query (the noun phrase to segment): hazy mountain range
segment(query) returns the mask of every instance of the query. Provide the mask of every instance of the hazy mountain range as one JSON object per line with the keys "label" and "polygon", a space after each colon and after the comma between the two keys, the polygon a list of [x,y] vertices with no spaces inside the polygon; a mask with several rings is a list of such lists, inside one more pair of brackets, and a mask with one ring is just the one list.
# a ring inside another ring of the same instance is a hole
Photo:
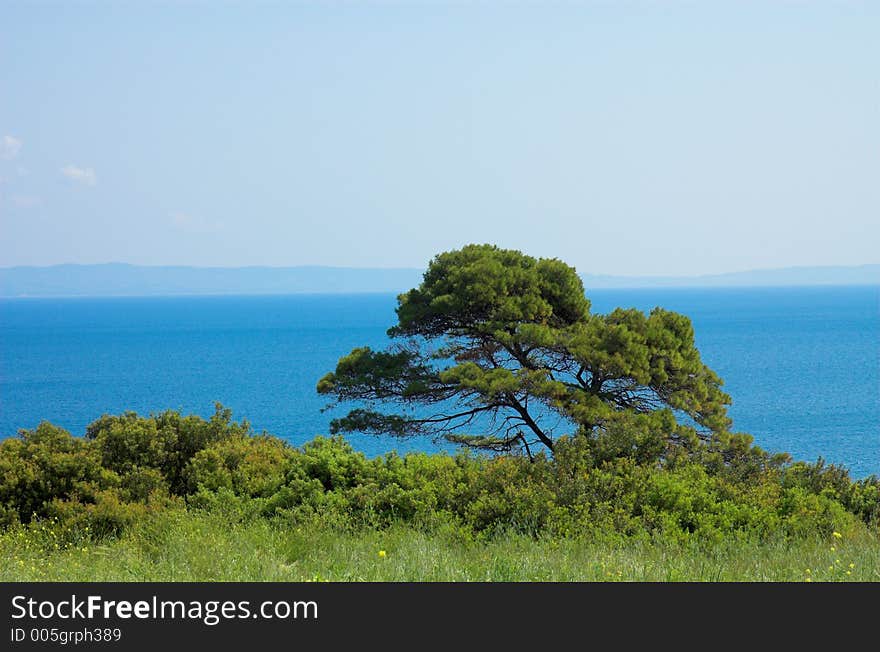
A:
{"label": "hazy mountain range", "polygon": [[[27,266],[0,268],[0,297],[144,296],[177,295],[328,293],[402,292],[419,284],[423,269],[387,269],[308,266],[294,267],[233,267],[140,266],[118,263],[90,265],[67,264],[43,267]],[[837,285],[880,285],[880,264],[856,266],[816,267],[798,267],[697,276],[677,276],[649,277],[582,274],[586,288],[719,287]]]}

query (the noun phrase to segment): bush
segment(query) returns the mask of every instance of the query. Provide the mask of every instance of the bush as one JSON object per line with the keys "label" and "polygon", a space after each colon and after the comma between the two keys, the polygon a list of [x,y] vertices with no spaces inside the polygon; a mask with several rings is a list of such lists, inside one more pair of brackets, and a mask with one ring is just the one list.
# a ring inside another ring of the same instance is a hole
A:
{"label": "bush", "polygon": [[292,453],[289,447],[281,440],[267,436],[250,437],[243,434],[236,434],[223,439],[196,453],[189,464],[186,475],[187,479],[186,486],[209,490],[230,489],[237,495],[253,497],[268,497],[277,492],[284,483],[286,470]]}
{"label": "bush", "polygon": [[123,475],[135,468],[149,467],[161,471],[173,493],[182,495],[196,489],[188,483],[187,468],[194,456],[212,444],[229,438],[245,436],[251,433],[247,422],[237,424],[231,421],[231,411],[217,404],[214,415],[207,421],[195,415],[185,416],[170,410],[145,419],[130,411],[120,416],[103,416],[86,429],[86,439],[94,442],[100,452],[103,466]]}
{"label": "bush", "polygon": [[172,499],[166,495],[158,494],[151,495],[146,502],[125,501],[118,491],[104,490],[96,493],[90,502],[82,502],[78,499],[66,500],[53,500],[46,508],[47,517],[57,520],[79,531],[90,531],[98,539],[119,536],[124,531],[173,506],[182,507],[181,503]]}
{"label": "bush", "polygon": [[269,435],[253,436],[247,423],[233,423],[229,411],[219,406],[210,420],[170,411],[144,418],[132,413],[98,418],[82,440],[47,422],[0,443],[0,524],[7,527],[37,519],[53,519],[75,532],[88,531],[94,537],[116,536],[134,524],[185,505],[223,513],[230,522],[270,517],[294,524],[317,520],[336,528],[385,528],[401,521],[422,528],[456,532],[466,539],[493,537],[504,531],[530,535],[661,538],[676,541],[719,541],[726,538],[810,537],[877,526],[880,509],[880,483],[875,476],[854,483],[844,469],[823,462],[790,464],[755,447],[747,435],[728,435],[703,442],[694,430],[679,425],[665,413],[609,421],[596,435],[559,439],[553,455],[480,457],[472,454],[390,454],[369,460],[340,437],[318,438],[296,449]]}
{"label": "bush", "polygon": [[66,431],[47,422],[41,422],[35,430],[21,430],[17,437],[0,441],[0,500],[2,524],[7,526],[17,522],[27,523],[34,517],[46,516],[48,505],[54,500],[75,500],[119,484],[119,476],[103,466],[98,451],[83,440],[75,438]]}

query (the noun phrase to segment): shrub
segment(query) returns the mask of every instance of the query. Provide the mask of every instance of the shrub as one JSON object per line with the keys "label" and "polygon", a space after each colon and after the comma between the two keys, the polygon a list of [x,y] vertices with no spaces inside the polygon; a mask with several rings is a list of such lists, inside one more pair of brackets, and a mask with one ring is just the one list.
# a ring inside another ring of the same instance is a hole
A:
{"label": "shrub", "polygon": [[340,437],[319,437],[296,449],[269,435],[253,436],[247,423],[232,423],[230,412],[219,406],[210,420],[170,411],[144,418],[132,413],[102,417],[89,426],[85,440],[47,423],[0,443],[0,525],[11,526],[37,519],[54,519],[72,532],[90,532],[92,536],[115,536],[135,524],[182,506],[219,512],[231,522],[270,517],[297,524],[315,520],[336,528],[385,528],[401,521],[422,528],[451,531],[468,540],[511,532],[532,535],[654,538],[676,541],[719,541],[726,538],[808,537],[877,526],[880,509],[880,482],[875,476],[854,483],[844,469],[823,462],[787,464],[783,456],[772,456],[753,446],[747,435],[727,435],[702,442],[694,429],[679,425],[664,412],[609,421],[593,435],[559,439],[553,455],[480,457],[471,453],[387,455],[369,459]]}
{"label": "shrub", "polygon": [[178,412],[170,410],[148,418],[143,418],[132,412],[117,416],[104,415],[86,429],[86,439],[94,442],[100,452],[103,466],[123,475],[135,468],[149,467],[161,471],[173,494],[184,495],[196,489],[188,483],[186,470],[193,457],[213,443],[250,434],[250,428],[247,422],[235,423],[231,421],[231,411],[217,404],[214,415],[207,421],[195,415],[183,416]]}
{"label": "shrub", "polygon": [[186,486],[214,490],[222,488],[230,489],[237,495],[253,497],[268,497],[277,492],[284,483],[286,470],[290,460],[291,450],[282,440],[267,436],[250,437],[243,434],[237,434],[223,439],[196,453],[188,464]]}
{"label": "shrub", "polygon": [[99,453],[85,441],[75,438],[66,431],[47,422],[41,422],[35,430],[21,430],[17,437],[0,441],[0,517],[4,526],[19,521],[26,524],[35,516],[39,517],[47,515],[47,506],[54,500],[76,500],[79,496],[118,485],[119,481],[118,475],[103,467]]}
{"label": "shrub", "polygon": [[90,531],[96,539],[118,536],[131,527],[144,522],[171,509],[183,509],[183,502],[162,492],[154,492],[143,502],[129,501],[117,490],[101,490],[94,495],[91,502],[82,502],[78,499],[66,500],[54,500],[48,505],[47,516],[67,525],[78,531]]}

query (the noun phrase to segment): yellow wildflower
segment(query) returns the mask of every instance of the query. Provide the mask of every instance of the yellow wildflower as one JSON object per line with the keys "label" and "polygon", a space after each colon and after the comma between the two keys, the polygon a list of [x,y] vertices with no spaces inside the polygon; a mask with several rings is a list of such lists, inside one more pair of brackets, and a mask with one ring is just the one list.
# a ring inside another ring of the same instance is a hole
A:
{"label": "yellow wildflower", "polygon": [[381,558],[385,558],[387,555],[386,551],[384,550],[379,550],[378,552],[378,556]]}

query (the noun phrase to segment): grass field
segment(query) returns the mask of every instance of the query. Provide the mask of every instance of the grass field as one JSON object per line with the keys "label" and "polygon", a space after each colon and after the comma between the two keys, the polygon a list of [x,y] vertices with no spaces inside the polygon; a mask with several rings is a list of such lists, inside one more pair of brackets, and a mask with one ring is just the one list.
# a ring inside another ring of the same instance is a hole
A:
{"label": "grass field", "polygon": [[603,543],[565,539],[536,540],[519,536],[502,537],[486,542],[466,541],[452,533],[424,533],[406,526],[343,533],[312,525],[287,528],[262,519],[249,523],[232,523],[217,514],[179,512],[135,529],[120,539],[102,543],[60,543],[53,527],[10,530],[0,535],[0,578],[4,581],[812,581],[880,581],[880,538],[869,533],[854,539],[836,538],[830,541],[728,542],[706,546],[642,542]]}

